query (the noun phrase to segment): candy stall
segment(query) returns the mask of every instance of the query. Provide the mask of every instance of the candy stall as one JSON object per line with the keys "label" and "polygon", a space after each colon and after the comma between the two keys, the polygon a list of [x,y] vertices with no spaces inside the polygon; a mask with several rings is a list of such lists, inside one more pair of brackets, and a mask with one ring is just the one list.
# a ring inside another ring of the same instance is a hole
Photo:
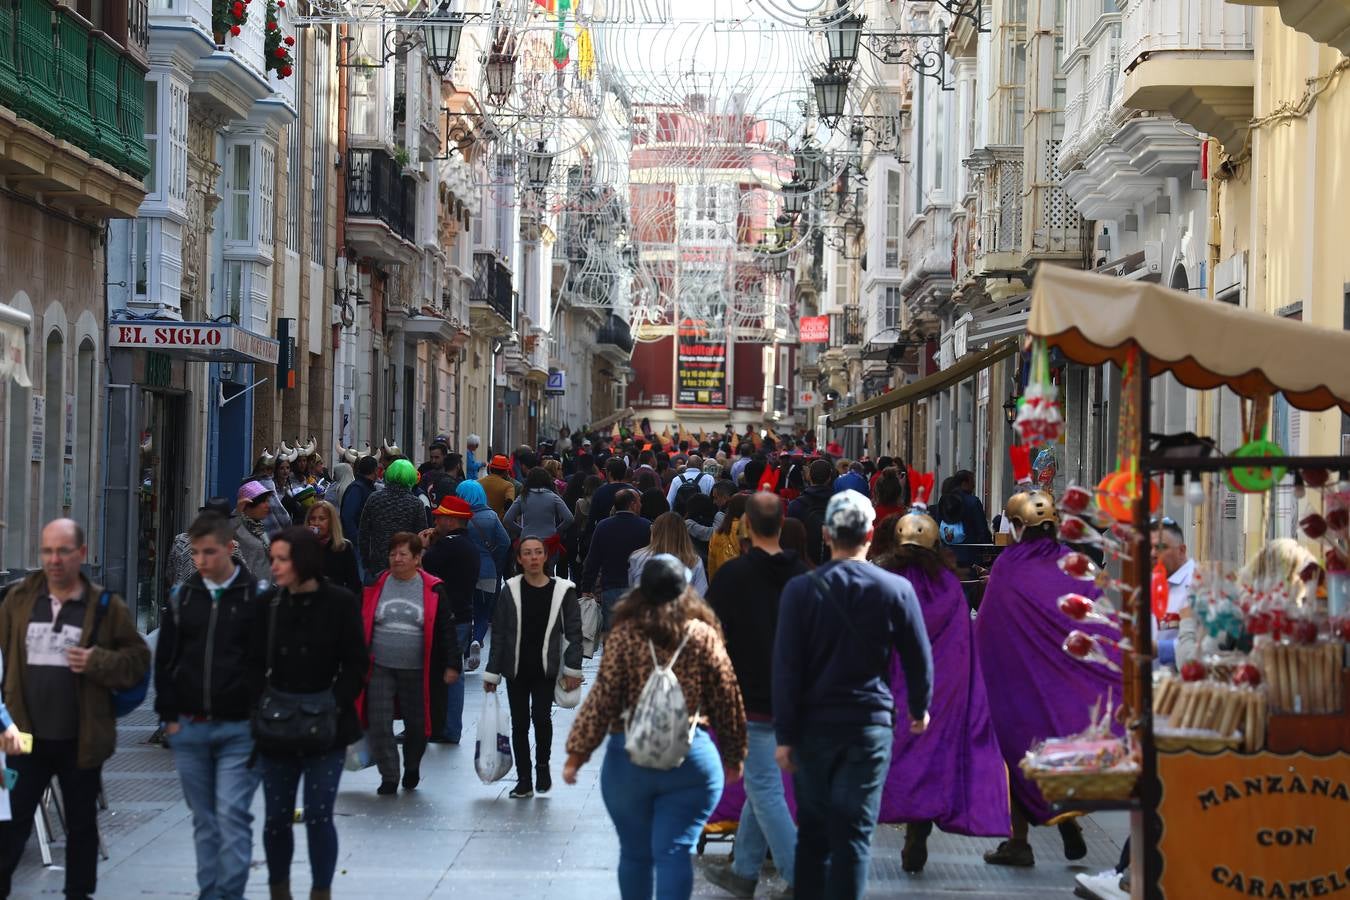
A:
{"label": "candy stall", "polygon": [[[1068,359],[1084,365],[1114,364],[1122,371],[1118,468],[1095,485],[1072,485],[1058,496],[1060,539],[1096,552],[1064,555],[1059,567],[1086,587],[1058,599],[1060,610],[1084,626],[1065,635],[1063,650],[1088,665],[1106,666],[1120,675],[1121,689],[1083,734],[1049,738],[1030,753],[1022,768],[1060,810],[1130,809],[1132,816],[1132,894],[1142,898],[1308,897],[1350,892],[1350,675],[1345,648],[1350,637],[1350,457],[1289,455],[1267,435],[1273,397],[1301,410],[1350,413],[1350,334],[1259,313],[1147,284],[1043,265],[1036,276],[1027,331],[1038,349],[1056,348]],[[1298,534],[1251,542],[1241,566],[1199,560],[1175,634],[1175,661],[1162,666],[1155,631],[1166,615],[1168,584],[1154,547],[1162,491],[1213,492],[1221,484],[1240,497],[1279,489],[1297,505]],[[1236,394],[1243,413],[1242,440],[1234,447],[1194,435],[1160,435],[1149,432],[1153,378],[1167,372],[1189,389]],[[1026,434],[1054,424],[1054,387],[1031,385],[1018,418]]]}

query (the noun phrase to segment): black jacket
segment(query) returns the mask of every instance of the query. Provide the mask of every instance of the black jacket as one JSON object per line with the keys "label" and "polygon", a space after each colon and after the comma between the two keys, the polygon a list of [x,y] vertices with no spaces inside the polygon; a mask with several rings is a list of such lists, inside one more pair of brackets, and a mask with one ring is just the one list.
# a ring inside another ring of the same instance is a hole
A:
{"label": "black jacket", "polygon": [[433,541],[423,556],[422,569],[440,579],[443,585],[443,597],[448,601],[457,624],[467,624],[473,621],[473,595],[479,579],[480,559],[479,549],[463,530]]}
{"label": "black jacket", "polygon": [[[324,580],[317,591],[307,594],[292,594],[274,587],[257,598],[254,612],[259,626],[254,629],[249,658],[250,677],[261,687],[268,683],[281,692],[312,693],[328,689],[333,691],[339,710],[338,733],[334,748],[344,747],[360,739],[362,732],[355,710],[355,702],[363,687],[370,665],[370,657],[365,640],[359,600],[350,591]],[[273,600],[277,600],[274,663],[270,679],[266,678],[271,613]]]}
{"label": "black jacket", "polygon": [[773,714],[771,696],[773,652],[781,593],[788,580],[808,570],[793,550],[783,550],[773,556],[753,546],[747,554],[724,563],[709,586],[707,599],[722,622],[728,652],[738,680],[747,714],[769,717]]}
{"label": "black jacket", "polygon": [[363,588],[357,564],[355,544],[348,539],[345,548],[339,551],[333,549],[331,541],[323,546],[323,574],[329,581],[350,591],[359,597]]}
{"label": "black jacket", "polygon": [[597,525],[591,547],[587,555],[582,578],[578,588],[582,593],[592,592],[599,577],[601,590],[628,587],[629,556],[632,552],[649,544],[651,523],[634,513],[623,511],[610,516]]}
{"label": "black jacket", "polygon": [[261,685],[247,663],[256,627],[256,579],[243,566],[217,602],[213,600],[200,575],[194,571],[177,590],[162,621],[155,654],[155,709],[161,721],[175,722],[180,715],[201,716],[227,720],[247,720]]}
{"label": "black jacket", "polygon": [[833,483],[825,485],[811,485],[804,489],[801,495],[789,504],[786,515],[802,522],[806,531],[806,543],[807,555],[814,564],[819,565],[828,560],[829,554],[824,545],[821,529],[824,523],[824,517],[829,501],[834,493]]}

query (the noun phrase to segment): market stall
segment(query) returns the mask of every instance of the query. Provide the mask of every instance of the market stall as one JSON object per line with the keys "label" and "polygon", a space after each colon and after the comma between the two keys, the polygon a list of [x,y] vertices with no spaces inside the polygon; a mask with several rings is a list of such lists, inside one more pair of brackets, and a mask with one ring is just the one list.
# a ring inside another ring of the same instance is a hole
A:
{"label": "market stall", "polygon": [[[1059,498],[1061,539],[1101,546],[1115,562],[1099,568],[1081,554],[1068,554],[1060,567],[1114,596],[1118,609],[1070,593],[1058,600],[1066,615],[1119,627],[1118,643],[1076,630],[1065,637],[1064,651],[1090,664],[1118,666],[1122,680],[1120,717],[1130,734],[1115,753],[1105,728],[1098,743],[1076,736],[1050,748],[1075,761],[1056,773],[1039,756],[1027,772],[1063,810],[1131,809],[1134,897],[1317,896],[1350,889],[1350,859],[1345,836],[1350,820],[1350,675],[1345,656],[1350,627],[1346,554],[1350,525],[1350,456],[1289,456],[1266,436],[1271,399],[1278,395],[1298,410],[1350,412],[1350,334],[1199,299],[1158,286],[1043,265],[1036,275],[1028,328],[1039,355],[1056,346],[1067,359],[1090,366],[1111,362],[1123,370],[1120,467],[1093,487],[1072,486]],[[1259,493],[1292,481],[1302,516],[1300,541],[1274,541],[1234,573],[1212,567],[1192,584],[1190,612],[1201,648],[1178,676],[1164,676],[1155,662],[1156,590],[1151,523],[1165,484],[1190,482],[1187,491],[1214,490],[1220,477],[1237,493]],[[1241,397],[1246,421],[1241,447],[1217,447],[1206,438],[1150,434],[1151,378],[1165,373],[1194,390],[1227,389]],[[1054,385],[1044,378],[1029,385],[1017,422],[1023,437],[1044,437],[1059,428]],[[1083,763],[1100,760],[1100,778]]]}

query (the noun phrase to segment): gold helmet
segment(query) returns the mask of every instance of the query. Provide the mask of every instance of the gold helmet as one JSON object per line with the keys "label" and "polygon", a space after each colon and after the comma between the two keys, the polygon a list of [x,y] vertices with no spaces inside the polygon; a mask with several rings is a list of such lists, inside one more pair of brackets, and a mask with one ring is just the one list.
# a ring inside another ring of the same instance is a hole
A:
{"label": "gold helmet", "polygon": [[1046,523],[1058,523],[1058,518],[1054,498],[1049,493],[1042,491],[1033,491],[1025,494],[1017,509],[1009,513],[1010,518],[1019,522],[1024,527],[1036,527]]}
{"label": "gold helmet", "polygon": [[1022,517],[1022,506],[1030,496],[1031,492],[1027,491],[1019,491],[1011,496],[1005,505],[1004,514],[1007,519],[1011,521],[1015,519],[1020,520]]}
{"label": "gold helmet", "polygon": [[921,513],[910,513],[903,516],[896,525],[897,540],[900,545],[912,545],[930,549],[936,548],[939,538],[937,523],[928,515]]}

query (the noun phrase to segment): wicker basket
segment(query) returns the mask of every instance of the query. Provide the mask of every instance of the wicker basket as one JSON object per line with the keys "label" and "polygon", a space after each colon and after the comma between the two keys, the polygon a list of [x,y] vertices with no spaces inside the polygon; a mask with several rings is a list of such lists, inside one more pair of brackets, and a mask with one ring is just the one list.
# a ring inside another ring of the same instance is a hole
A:
{"label": "wicker basket", "polygon": [[1045,769],[1031,766],[1024,760],[1020,765],[1026,776],[1036,783],[1045,799],[1050,802],[1066,800],[1125,800],[1131,795],[1139,775],[1139,770],[1133,767],[1106,771],[1082,771]]}

